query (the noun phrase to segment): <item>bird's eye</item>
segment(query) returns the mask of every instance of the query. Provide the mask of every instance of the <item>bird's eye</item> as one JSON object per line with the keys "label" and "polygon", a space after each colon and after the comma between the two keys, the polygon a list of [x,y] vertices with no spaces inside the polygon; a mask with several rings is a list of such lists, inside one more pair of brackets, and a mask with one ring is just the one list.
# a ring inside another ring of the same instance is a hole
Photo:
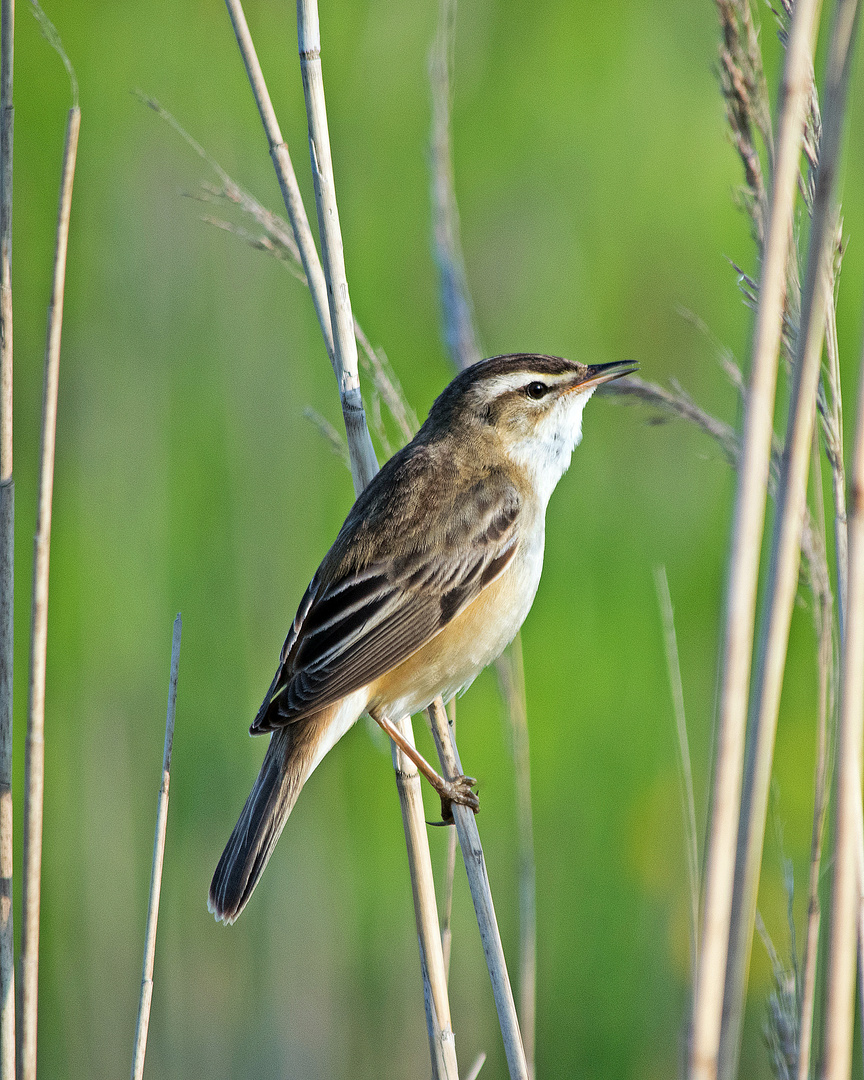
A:
{"label": "bird's eye", "polygon": [[528,384],[525,391],[528,397],[534,400],[538,400],[545,396],[549,389],[547,385],[539,381],[535,381]]}

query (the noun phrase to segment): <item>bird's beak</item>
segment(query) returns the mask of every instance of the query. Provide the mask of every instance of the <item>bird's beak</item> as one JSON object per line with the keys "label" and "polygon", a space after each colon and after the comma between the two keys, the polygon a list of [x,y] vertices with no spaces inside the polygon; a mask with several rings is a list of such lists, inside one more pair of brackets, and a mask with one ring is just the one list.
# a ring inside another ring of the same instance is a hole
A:
{"label": "bird's beak", "polygon": [[591,389],[610,381],[630,374],[638,370],[638,363],[631,361],[616,362],[589,366],[585,378],[572,386],[572,389],[581,392],[587,389]]}

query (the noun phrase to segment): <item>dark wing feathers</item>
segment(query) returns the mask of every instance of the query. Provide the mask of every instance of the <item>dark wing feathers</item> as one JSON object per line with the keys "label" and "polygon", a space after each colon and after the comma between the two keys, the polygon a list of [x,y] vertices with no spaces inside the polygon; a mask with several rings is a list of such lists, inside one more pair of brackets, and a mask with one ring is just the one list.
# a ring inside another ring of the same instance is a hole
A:
{"label": "dark wing feathers", "polygon": [[[520,504],[518,492],[507,482],[495,476],[465,495],[462,506],[444,496],[444,507],[427,515],[424,528],[399,538],[402,555],[392,559],[392,536],[380,537],[381,551],[366,551],[367,561],[357,566],[349,534],[363,532],[365,522],[352,511],[337,541],[307,589],[283,648],[278,671],[251,729],[254,734],[270,731],[317,712],[397,666],[437,634],[506,568],[516,551],[517,541],[515,526]],[[369,547],[369,529],[359,547]],[[447,526],[435,531],[436,519]],[[333,556],[341,548],[335,567]]]}

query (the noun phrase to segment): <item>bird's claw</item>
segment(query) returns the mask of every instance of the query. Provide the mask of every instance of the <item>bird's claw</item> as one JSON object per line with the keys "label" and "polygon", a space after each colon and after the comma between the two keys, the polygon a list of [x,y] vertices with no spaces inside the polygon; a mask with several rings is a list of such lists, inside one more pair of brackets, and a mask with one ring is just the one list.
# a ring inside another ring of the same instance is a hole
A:
{"label": "bird's claw", "polygon": [[446,782],[444,789],[440,792],[442,819],[442,824],[453,824],[452,803],[469,807],[475,814],[479,812],[479,799],[476,793],[471,790],[477,783],[476,778],[460,775]]}

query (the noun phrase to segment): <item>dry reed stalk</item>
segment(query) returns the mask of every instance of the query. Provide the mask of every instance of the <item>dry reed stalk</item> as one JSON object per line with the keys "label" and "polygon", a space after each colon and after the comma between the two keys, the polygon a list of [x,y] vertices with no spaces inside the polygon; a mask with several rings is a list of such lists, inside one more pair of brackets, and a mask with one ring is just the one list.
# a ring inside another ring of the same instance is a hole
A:
{"label": "dry reed stalk", "polygon": [[14,492],[13,469],[13,356],[11,272],[13,146],[14,109],[12,96],[14,48],[14,0],[3,0],[0,4],[0,1080],[15,1080],[15,994],[12,895],[13,859],[12,748],[12,715],[14,640]]}
{"label": "dry reed stalk", "polygon": [[[324,261],[324,270],[319,260],[286,145],[283,141],[240,1],[226,0],[238,43],[259,110],[309,288],[311,292],[329,356],[338,380],[355,490],[358,494],[377,472],[377,463],[366,423],[357,370],[357,356],[332,177],[320,61],[317,12],[298,2],[298,33],[309,124],[312,161]],[[397,784],[402,805],[415,905],[432,1061],[436,1076],[458,1077],[437,913],[419,781],[410,764],[397,755]],[[399,724],[402,734],[414,740],[408,717]]]}
{"label": "dry reed stalk", "polygon": [[[452,811],[458,834],[486,961],[489,972],[511,1080],[530,1080],[514,1001],[496,918],[490,885],[474,813],[466,806],[453,804]],[[454,737],[445,711],[439,697],[427,710],[434,739],[445,778],[452,779],[463,774]]]}
{"label": "dry reed stalk", "polygon": [[[458,1080],[458,1070],[447,988],[447,971],[435,901],[435,884],[432,870],[419,773],[410,759],[391,742],[391,749],[402,813],[414,903],[424,987],[424,996],[434,1077],[444,1080]],[[414,746],[413,730],[409,718],[395,725],[407,740]],[[427,901],[428,896],[433,900],[431,906]]]}
{"label": "dry reed stalk", "polygon": [[[306,103],[311,163],[336,365],[354,479],[358,494],[377,472],[377,463],[366,423],[360,390],[355,330],[346,275],[329,140],[320,53],[320,35],[316,0],[297,0],[298,48]],[[434,886],[419,776],[404,755],[394,746],[393,755],[405,831],[421,957],[432,1063],[437,1076],[459,1079]],[[396,725],[404,737],[414,744],[410,717],[405,717]]]}
{"label": "dry reed stalk", "polygon": [[156,937],[167,826],[171,760],[175,721],[177,687],[182,626],[182,618],[178,612],[173,625],[169,687],[161,780],[159,792],[146,928],[141,990],[138,1010],[131,1076],[132,1080],[141,1080],[143,1075],[153,988]]}
{"label": "dry reed stalk", "polygon": [[[444,881],[441,904],[441,930],[442,948],[445,966],[445,974],[449,982],[449,974],[452,940],[452,924],[451,926],[453,890],[455,874],[457,836],[455,828],[448,828]],[[456,701],[454,697],[447,705],[448,720],[455,732],[456,706]]]}
{"label": "dry reed stalk", "polygon": [[[748,750],[742,794],[727,967],[719,1075],[732,1080],[737,1071],[741,1027],[756,910],[775,738],[793,607],[798,586],[800,553],[827,306],[832,300],[829,284],[836,231],[834,201],[851,53],[851,39],[843,34],[846,53],[832,45],[812,216],[812,224],[796,349],[786,442],[781,468],[769,573],[749,721]],[[833,40],[839,27],[852,26],[858,0],[842,0],[836,10]]]}
{"label": "dry reed stalk", "polygon": [[21,993],[18,1041],[18,1080],[35,1080],[36,1069],[40,893],[44,775],[44,723],[50,540],[59,368],[66,262],[72,194],[81,113],[76,101],[68,115],[61,181],[51,300],[49,307],[46,351],[37,520],[34,553],[28,714],[25,767],[23,898],[22,913],[23,920],[20,965]]}
{"label": "dry reed stalk", "polygon": [[[267,209],[232,179],[212,157],[157,100],[136,91],[138,98],[165,120],[216,173],[222,184],[221,190],[204,187],[201,197],[208,200],[224,199],[237,206],[264,230],[262,235],[256,236],[230,223],[206,217],[209,223],[234,233],[256,248],[276,258],[308,286],[309,282],[291,225]],[[440,970],[435,960],[427,965],[426,954],[436,951],[426,941],[426,929],[429,925],[429,903],[435,904],[434,894],[428,894],[429,874],[423,869],[412,876],[412,890],[422,898],[421,909],[415,908],[421,945],[421,965],[430,1041],[433,1052],[440,1064],[442,1039],[450,1041],[449,1005],[439,987],[433,996],[429,983],[429,973]],[[372,347],[355,318],[354,331],[375,391],[386,404],[402,436],[408,441],[419,426],[385,357]],[[412,763],[400,757],[396,778],[401,800],[403,790],[410,789],[408,815],[412,823],[410,835],[406,833],[410,867],[420,851],[415,839],[424,823],[419,779]],[[308,408],[305,413],[351,472],[352,468],[349,448],[331,425]],[[249,69],[260,71],[248,29],[237,38]],[[446,1022],[443,1030],[428,1010],[431,1001],[436,1001]],[[257,85],[264,101],[262,116],[273,112],[263,80]],[[319,312],[319,319],[329,335],[330,317],[324,288],[325,306]],[[234,9],[245,27],[242,9],[235,4]],[[331,341],[327,348],[332,362],[334,357]],[[310,257],[317,262],[317,252],[313,248]],[[445,1075],[439,1063],[437,1075]],[[446,991],[446,964],[443,986]],[[303,220],[308,225],[304,209]],[[406,811],[403,803],[403,823]]]}
{"label": "dry reed stalk", "polygon": [[[834,713],[834,689],[835,675],[833,621],[833,597],[829,584],[814,596],[814,619],[818,644],[818,711],[816,757],[814,772],[814,804],[808,887],[808,903],[805,942],[798,996],[798,1017],[797,1080],[808,1080],[816,987],[819,932],[821,923],[821,909],[819,886],[825,815],[828,801],[829,719]],[[814,437],[812,471],[816,508],[823,511],[820,530],[824,537],[824,503],[819,456],[818,439]]]}
{"label": "dry reed stalk", "polygon": [[823,1080],[845,1080],[850,1076],[855,972],[855,939],[860,908],[859,820],[862,811],[861,773],[862,716],[864,712],[864,593],[864,360],[863,356],[859,379],[858,407],[850,492],[851,512],[848,524],[849,570],[846,621],[842,652],[840,716],[837,739],[837,779],[835,793],[835,837],[827,968],[826,1006],[824,1032]]}
{"label": "dry reed stalk", "polygon": [[688,1074],[694,1080],[712,1080],[716,1078],[731,910],[749,682],[759,560],[771,453],[778,355],[782,330],[787,258],[790,241],[818,0],[798,0],[794,9],[785,62],[779,110],[779,131],[763,262],[733,522],[725,612],[722,679],[703,902],[701,942],[694,1000]]}
{"label": "dry reed stalk", "polygon": [[[457,0],[439,0],[436,36],[428,58],[432,103],[432,124],[430,152],[433,229],[433,248],[438,268],[443,335],[451,360],[459,371],[480,360],[482,356],[465,269],[454,180],[451,134],[452,71]],[[499,685],[510,727],[517,796],[520,931],[519,974],[521,1037],[530,1078],[534,1076],[536,1013],[536,877],[531,800],[530,760],[521,636],[518,632],[510,647],[496,663]],[[451,716],[449,731],[455,748],[455,731]],[[475,822],[476,846],[483,855]]]}
{"label": "dry reed stalk", "polygon": [[[328,248],[338,247],[341,260],[341,239],[336,240],[333,234],[338,232],[338,215],[334,199],[327,204],[327,213],[334,215],[327,222],[328,238],[322,235],[323,269],[318,256],[286,143],[284,142],[254,47],[240,0],[225,0],[268,141],[273,162],[330,359],[337,377],[344,421],[350,444],[356,444],[358,453],[352,453],[352,473],[357,491],[361,490],[378,469],[366,422],[357,373],[356,349],[347,343],[339,346],[347,328],[338,324],[347,317],[351,326],[347,284],[341,286],[335,300],[329,279]],[[320,147],[329,168],[329,141],[326,137],[326,113],[322,113],[326,147]],[[322,83],[319,105],[324,108]],[[348,330],[349,341],[354,342],[353,330]],[[313,156],[313,176],[318,176]],[[330,257],[336,258],[335,249],[330,252]],[[318,182],[316,178],[316,201],[318,197]],[[344,283],[344,260],[341,277]]]}
{"label": "dry reed stalk", "polygon": [[465,1080],[476,1080],[486,1060],[486,1052],[481,1052],[475,1060],[465,1077]]}
{"label": "dry reed stalk", "polygon": [[439,288],[441,297],[443,334],[449,353],[460,370],[480,360],[482,356],[473,316],[473,308],[468,287],[460,238],[458,206],[455,195],[451,140],[452,59],[455,35],[456,0],[439,0],[438,28],[429,59],[429,70],[432,95],[431,170],[431,189],[433,213],[433,248],[439,273]]}
{"label": "dry reed stalk", "polygon": [[681,786],[682,819],[684,827],[690,902],[690,945],[691,979],[695,978],[698,958],[699,902],[699,873],[698,836],[692,771],[674,617],[674,613],[665,566],[657,566],[654,571],[655,583],[664,631],[664,641],[677,735],[679,774]]}
{"label": "dry reed stalk", "polygon": [[326,282],[338,379],[349,443],[357,446],[356,457],[352,451],[352,466],[355,470],[355,487],[361,491],[377,472],[377,463],[366,423],[359,383],[357,347],[344,261],[344,256],[332,166],[320,54],[320,35],[316,0],[298,0],[297,8],[299,56],[307,111],[311,163],[321,243],[323,268]]}
{"label": "dry reed stalk", "polygon": [[520,634],[517,634],[510,646],[498,660],[496,666],[501,694],[509,721],[516,787],[517,847],[519,874],[519,1018],[529,1075],[533,1078],[535,1074],[536,1027],[536,957],[537,935],[536,902],[536,877],[531,790],[530,752],[525,685],[524,662]]}

